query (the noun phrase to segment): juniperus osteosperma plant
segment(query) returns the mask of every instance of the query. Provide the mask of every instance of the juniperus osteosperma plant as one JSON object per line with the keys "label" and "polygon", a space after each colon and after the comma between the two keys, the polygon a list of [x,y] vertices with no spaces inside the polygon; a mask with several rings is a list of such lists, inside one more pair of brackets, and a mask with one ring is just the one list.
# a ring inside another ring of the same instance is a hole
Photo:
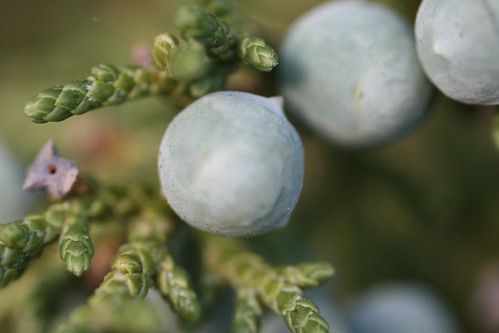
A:
{"label": "juniperus osteosperma plant", "polygon": [[[193,276],[177,262],[169,246],[180,223],[158,190],[147,186],[109,185],[87,180],[70,160],[58,156],[53,143],[48,141],[32,166],[25,183],[25,189],[44,189],[53,202],[44,210],[17,221],[0,225],[0,286],[6,287],[25,273],[30,262],[43,254],[45,248],[55,242],[59,242],[59,252],[68,272],[79,278],[89,268],[95,250],[90,236],[93,223],[105,224],[119,219],[126,239],[111,262],[110,271],[85,304],[77,308],[56,328],[56,332],[118,332],[153,331],[160,329],[150,304],[142,302],[152,288],[160,292],[181,321],[190,327],[201,321],[208,307],[217,306],[204,302],[206,291],[199,276]],[[229,1],[201,1],[197,6],[182,6],[174,17],[179,34],[161,33],[154,40],[151,53],[151,66],[101,64],[92,68],[88,77],[44,90],[27,101],[24,112],[35,123],[57,122],[105,106],[118,105],[134,99],[151,95],[169,96],[181,104],[187,104],[204,95],[223,89],[228,75],[242,65],[261,72],[270,72],[278,63],[277,52],[261,38],[240,29],[239,14]],[[232,332],[258,332],[262,315],[268,309],[281,316],[291,332],[328,332],[328,323],[321,317],[319,308],[303,294],[305,290],[316,287],[329,279],[334,271],[326,262],[306,262],[294,266],[272,267],[262,258],[246,249],[242,241],[199,232],[196,236],[202,253],[198,264],[201,276],[212,275],[218,285],[229,284],[235,292]],[[281,226],[287,219],[292,209],[290,205],[277,215],[276,220]],[[293,174],[298,184],[291,190],[294,204],[301,188],[301,174]],[[301,150],[290,154],[301,156]],[[150,318],[142,323],[137,318]],[[286,122],[282,114],[276,116]],[[302,146],[297,138],[298,150]]]}
{"label": "juniperus osteosperma plant", "polygon": [[[498,108],[472,108],[447,100],[440,94],[440,102],[433,112],[431,125],[400,145],[365,153],[345,153],[334,148],[330,151],[312,139],[312,151],[307,150],[307,157],[318,157],[329,177],[324,177],[324,169],[312,170],[317,185],[312,210],[322,207],[320,212],[309,212],[303,216],[306,231],[292,240],[268,237],[281,245],[273,248],[301,258],[313,257],[301,246],[305,238],[312,238],[316,249],[341,263],[341,278],[356,289],[381,278],[402,275],[421,277],[464,302],[463,291],[469,287],[459,276],[464,272],[470,277],[474,272],[468,269],[468,263],[479,264],[493,255],[497,236],[491,223],[497,215],[497,184],[491,176],[498,168],[482,130],[488,130],[487,112]],[[14,279],[29,264],[23,278],[1,290],[2,307],[10,306],[9,311],[2,311],[2,328],[10,332],[16,327],[21,332],[49,331],[58,305],[77,299],[74,286],[67,287],[68,280],[87,283],[87,274],[80,280],[56,265],[68,263],[68,268],[78,275],[95,251],[94,258],[101,258],[99,236],[112,234],[112,239],[129,245],[116,252],[116,259],[110,263],[111,275],[89,301],[89,306],[80,308],[63,327],[67,331],[95,331],[101,326],[110,331],[154,332],[156,310],[167,302],[159,301],[159,289],[170,293],[172,307],[187,300],[194,306],[176,310],[184,321],[196,316],[196,308],[216,310],[224,307],[219,300],[213,303],[213,295],[222,281],[243,281],[254,288],[242,288],[233,294],[234,327],[254,329],[265,307],[255,292],[267,284],[253,284],[262,268],[267,272],[261,276],[271,280],[277,275],[281,281],[297,281],[297,272],[311,270],[315,265],[279,268],[276,275],[252,255],[239,257],[242,249],[234,244],[220,247],[216,252],[207,251],[197,255],[198,264],[179,257],[185,248],[178,249],[178,243],[193,247],[181,237],[187,228],[184,223],[171,221],[176,226],[171,229],[154,217],[163,216],[164,198],[158,198],[158,212],[153,211],[141,212],[142,202],[151,203],[158,190],[137,186],[129,192],[126,186],[111,186],[107,183],[88,182],[93,192],[86,192],[84,178],[72,192],[73,199],[90,198],[88,202],[66,205],[67,199],[26,219],[26,223],[14,226],[10,231],[29,230],[22,251],[6,249],[5,262],[10,264],[6,279]],[[135,72],[133,68],[102,66],[94,71],[104,82],[118,87],[108,106],[118,100],[143,94],[143,88],[126,96],[128,82],[150,82],[148,73]],[[381,0],[371,1],[392,5],[413,22],[419,0]],[[195,52],[189,57],[199,65],[182,74],[184,79],[195,77],[207,62],[201,53]],[[289,287],[285,282],[265,287],[275,296],[297,300],[296,294],[280,293]],[[57,128],[62,129],[94,119],[99,121],[107,116],[97,113],[75,118]],[[196,99],[180,91],[162,94],[184,106]],[[211,0],[210,10],[231,25],[241,21],[227,17],[227,9],[215,9]],[[314,312],[310,304],[297,302],[293,313],[309,314]],[[179,42],[179,38],[166,34],[159,38],[167,52],[170,44]],[[89,137],[76,133],[66,144],[75,147]],[[200,258],[221,258],[220,253],[226,253],[228,258],[213,266]],[[54,198],[69,195],[62,187],[49,191]],[[209,313],[201,311],[199,331],[203,331]],[[267,13],[261,13],[258,22],[273,27]],[[211,249],[209,244],[196,236],[195,244],[205,250]],[[132,294],[140,297],[149,289],[145,301],[127,301]],[[44,247],[50,239],[61,238],[61,246]],[[81,211],[93,212],[87,217],[102,223],[85,223]],[[267,81],[276,71],[266,75],[253,75],[271,86],[276,86]],[[90,91],[91,81],[87,87],[82,92],[92,99],[98,91]],[[158,249],[158,256],[148,257],[143,249]],[[27,83],[21,90],[24,98],[46,84],[27,93]],[[238,254],[239,260],[233,260],[224,248]],[[134,121],[143,119],[142,109],[136,111]],[[145,277],[155,273],[154,286]],[[267,316],[275,322],[286,322],[277,316]],[[286,261],[266,256],[273,264]],[[247,267],[254,267],[254,275],[244,273]],[[293,273],[291,280],[280,274],[286,271]],[[87,108],[95,103],[90,99],[83,99]],[[390,325],[390,318],[386,317],[377,322]],[[304,137],[306,149],[310,148],[310,137]],[[321,316],[327,316],[327,307],[321,306]],[[61,143],[65,156],[74,157]],[[192,288],[200,301],[192,302]],[[119,108],[110,108],[120,115],[127,116]],[[93,261],[88,272],[92,273],[98,261]],[[92,238],[90,243],[85,234],[87,226]],[[120,279],[128,284],[126,289],[116,281]],[[199,46],[190,46],[189,51],[200,51]],[[304,274],[300,281],[314,281]],[[115,82],[122,73],[122,86]],[[297,224],[292,223],[284,231],[292,230]],[[387,210],[387,202],[398,211]],[[68,321],[64,315],[54,321]],[[93,201],[95,205],[90,211],[87,205]],[[443,210],[435,211],[436,206],[446,206]],[[66,170],[75,170],[70,162]],[[219,80],[220,76],[212,75],[213,81]],[[169,320],[168,328],[176,331]],[[492,1],[479,1],[483,6]],[[18,299],[29,300],[19,305]],[[264,91],[254,87],[248,91]],[[226,267],[228,271],[220,272],[220,267]],[[395,332],[405,331],[401,325]],[[156,262],[154,269],[147,263]],[[451,284],[448,276],[456,277]],[[58,259],[60,252],[66,261]],[[48,125],[33,128],[52,128]],[[67,82],[65,78],[53,82]],[[129,217],[130,224],[122,222]],[[317,328],[323,322],[316,320]],[[429,159],[432,154],[439,160]],[[130,179],[138,176],[131,172]]]}

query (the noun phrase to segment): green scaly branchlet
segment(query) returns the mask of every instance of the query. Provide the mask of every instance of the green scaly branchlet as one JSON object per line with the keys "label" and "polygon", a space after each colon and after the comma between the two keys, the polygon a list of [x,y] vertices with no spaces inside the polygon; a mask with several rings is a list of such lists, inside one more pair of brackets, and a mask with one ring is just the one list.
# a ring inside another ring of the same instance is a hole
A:
{"label": "green scaly branchlet", "polygon": [[69,214],[64,223],[59,241],[60,245],[60,254],[66,265],[67,270],[76,276],[81,276],[90,266],[91,258],[93,257],[94,251],[92,243],[90,239],[89,230],[89,222],[86,216],[84,207],[77,202],[72,206],[76,208],[76,212]]}
{"label": "green scaly branchlet", "polygon": [[45,246],[55,241],[59,235],[60,229],[63,222],[60,218],[60,205],[55,205],[44,214],[35,214],[28,216],[22,220],[0,225],[0,287],[3,287],[20,277],[31,259],[41,254]]}
{"label": "green scaly branchlet", "polygon": [[[255,306],[253,297],[258,297],[259,302],[273,310],[277,314],[283,317],[290,331],[296,333],[328,332],[329,326],[321,316],[318,307],[310,300],[303,295],[303,290],[317,286],[330,278],[333,273],[332,267],[327,263],[304,263],[297,266],[290,266],[274,268],[265,263],[262,258],[245,250],[236,240],[217,237],[209,235],[205,239],[205,261],[209,269],[220,275],[234,287],[238,296],[236,309],[236,316],[233,323],[233,332],[257,332],[260,309]],[[245,319],[240,316],[245,313],[250,316]]]}
{"label": "green scaly branchlet", "polygon": [[36,96],[30,98],[26,103],[24,112],[33,122],[40,123],[61,121],[73,115],[79,115],[100,107],[116,105],[136,98],[163,91],[169,91],[170,87],[168,80],[155,69],[132,66],[117,67],[109,64],[102,64],[92,68],[90,76],[86,79],[73,81],[62,86],[58,86],[44,90]]}
{"label": "green scaly branchlet", "polygon": [[156,284],[161,293],[166,296],[174,311],[184,320],[191,322],[195,322],[200,318],[201,309],[195,293],[190,285],[188,276],[186,271],[175,263],[171,255],[166,250],[161,261],[160,261],[158,274],[156,280]]}
{"label": "green scaly branchlet", "polygon": [[[218,0],[207,0],[200,3],[207,9],[213,12],[212,14],[196,6],[187,6],[179,8],[175,21],[180,31],[181,39],[165,32],[155,37],[151,57],[156,67],[123,66],[119,67],[107,64],[98,65],[91,69],[91,75],[85,79],[72,81],[62,86],[57,86],[44,90],[27,101],[24,112],[33,122],[40,123],[61,121],[73,115],[78,115],[101,107],[117,105],[136,98],[158,93],[169,93],[197,98],[223,88],[227,76],[242,62],[259,71],[269,72],[279,63],[277,53],[261,38],[249,35],[236,30],[231,19],[237,16],[234,7],[226,1]],[[227,20],[231,25],[221,19]]]}
{"label": "green scaly branchlet", "polygon": [[132,224],[129,234],[129,239],[133,242],[134,246],[139,247],[150,254],[154,261],[154,281],[157,288],[167,299],[174,311],[178,313],[181,318],[190,322],[194,322],[198,320],[200,315],[200,306],[196,294],[190,285],[189,278],[185,270],[176,264],[168,248],[168,244],[173,230],[172,221],[164,216],[168,215],[157,208],[146,211],[143,215],[136,223]]}
{"label": "green scaly branchlet", "polygon": [[[270,71],[278,64],[278,54],[261,38],[240,32],[215,16],[196,6],[184,6],[179,9],[176,16],[175,22],[180,31],[180,38],[167,33],[156,36],[152,52],[152,58],[158,69],[167,73],[168,77],[179,84],[175,91],[197,98],[214,91],[222,89],[229,74],[235,70],[240,63],[244,63],[256,70],[266,72]],[[216,12],[229,14],[234,9],[229,9],[224,1],[203,1],[203,5],[209,8],[213,7]]]}
{"label": "green scaly branchlet", "polygon": [[115,186],[101,189],[92,194],[51,205],[41,214],[30,215],[21,220],[0,225],[0,288],[21,276],[25,268],[31,259],[39,255],[47,245],[51,244],[59,238],[61,258],[65,261],[67,270],[78,276],[88,269],[93,252],[93,248],[88,233],[88,222],[100,220],[110,217],[125,217],[133,215],[140,211],[144,201],[152,197],[152,193],[144,189],[136,187],[121,187]]}
{"label": "green scaly branchlet", "polygon": [[[181,92],[196,98],[223,88],[226,78],[240,63],[244,63],[259,71],[267,72],[272,70],[278,63],[278,54],[261,38],[240,32],[210,13],[196,6],[184,6],[179,9],[176,16],[175,22],[180,31],[180,39],[168,33],[159,34],[155,39],[152,55],[154,62],[159,69],[167,72],[169,77],[180,84]],[[234,14],[225,1],[202,1],[205,6],[219,13]]]}
{"label": "green scaly branchlet", "polygon": [[[113,312],[119,311],[121,306],[130,302],[143,300],[155,282],[157,287],[168,299],[174,310],[184,319],[190,321],[197,321],[200,314],[200,308],[196,295],[190,286],[187,275],[184,270],[175,264],[167,249],[167,244],[173,228],[172,223],[161,210],[156,208],[151,209],[150,202],[147,210],[130,225],[128,233],[128,243],[123,246],[112,262],[111,266],[112,270],[108,273],[95,293],[89,300],[87,305],[75,310],[71,316],[69,321],[61,326],[59,332],[69,332],[73,329],[77,329],[86,324],[88,317],[95,316],[103,309]],[[118,323],[106,323],[108,329],[116,330]]]}
{"label": "green scaly branchlet", "polygon": [[262,38],[234,30],[228,24],[198,7],[192,6],[180,7],[175,21],[184,39],[193,39],[201,43],[206,48],[207,54],[221,62],[234,61],[242,61],[254,69],[260,71],[267,72],[272,70],[278,63],[278,57],[277,52],[266,43]]}

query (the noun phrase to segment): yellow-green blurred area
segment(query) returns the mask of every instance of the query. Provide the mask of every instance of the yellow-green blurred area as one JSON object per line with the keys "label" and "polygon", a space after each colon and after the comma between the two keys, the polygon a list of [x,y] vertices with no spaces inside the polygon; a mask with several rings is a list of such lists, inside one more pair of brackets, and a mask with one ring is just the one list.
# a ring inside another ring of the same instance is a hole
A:
{"label": "yellow-green blurred area", "polygon": [[[484,268],[499,262],[499,150],[494,147],[491,136],[494,107],[474,107],[458,104],[438,94],[427,121],[411,135],[389,146],[367,151],[349,151],[329,145],[300,124],[295,124],[302,135],[306,158],[306,172],[302,196],[288,227],[248,241],[273,264],[293,263],[303,260],[329,260],[336,269],[331,296],[336,304],[344,304],[359,291],[382,282],[397,281],[419,282],[431,286],[456,315],[463,332],[478,332],[481,325],[473,314],[474,294]],[[60,123],[34,124],[23,114],[24,101],[43,89],[88,75],[90,68],[98,63],[131,64],[133,48],[151,45],[155,35],[165,31],[175,32],[173,21],[175,11],[180,5],[194,2],[175,0],[114,0],[102,1],[80,0],[2,0],[0,4],[0,140],[15,155],[21,172],[30,164],[37,152],[48,139],[53,139],[64,157],[74,160],[82,171],[104,182],[157,184],[156,157],[161,136],[176,110],[166,99],[152,97],[72,117]],[[278,0],[238,1],[247,20],[247,26],[278,46],[289,24],[302,13],[322,1]],[[270,95],[276,93],[272,74],[250,74],[244,72],[232,76],[230,86]],[[5,311],[11,306],[13,297],[30,291],[15,292],[16,288],[36,281],[30,266],[21,280],[8,286],[13,291],[0,291],[0,310]],[[413,20],[419,1],[415,0],[381,1]]]}

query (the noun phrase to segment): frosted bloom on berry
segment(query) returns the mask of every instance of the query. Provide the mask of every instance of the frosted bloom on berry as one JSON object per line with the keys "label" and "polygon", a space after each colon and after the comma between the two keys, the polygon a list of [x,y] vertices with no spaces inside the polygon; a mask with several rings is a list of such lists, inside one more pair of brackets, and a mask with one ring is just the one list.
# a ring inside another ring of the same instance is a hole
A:
{"label": "frosted bloom on berry", "polygon": [[494,105],[499,104],[499,0],[426,0],[421,3],[417,16],[416,23],[417,49],[420,60],[427,74],[436,86],[447,96],[463,103],[482,105]]}
{"label": "frosted bloom on berry", "polygon": [[282,93],[291,110],[308,123],[311,128],[333,143],[347,147],[375,146],[392,141],[408,133],[420,123],[426,112],[432,88],[418,62],[412,28],[400,15],[382,5],[361,1],[335,1],[324,3],[306,13],[293,24],[286,37],[281,51],[280,82]]}
{"label": "frosted bloom on berry", "polygon": [[274,100],[243,92],[218,92],[203,97],[186,108],[171,122],[162,140],[159,157],[159,172],[163,190],[171,207],[181,218],[194,227],[210,232],[239,237],[251,236],[263,233],[286,224],[300,193],[303,175],[303,152],[299,136],[283,115],[281,106]]}

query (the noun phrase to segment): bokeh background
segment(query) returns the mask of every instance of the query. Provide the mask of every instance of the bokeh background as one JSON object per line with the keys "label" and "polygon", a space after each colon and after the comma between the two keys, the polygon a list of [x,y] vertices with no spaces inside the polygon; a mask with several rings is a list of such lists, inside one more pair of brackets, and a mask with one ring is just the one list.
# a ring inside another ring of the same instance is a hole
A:
{"label": "bokeh background", "polygon": [[[493,114],[498,107],[479,107],[462,105],[437,94],[427,120],[418,130],[392,145],[367,151],[349,151],[329,145],[299,123],[294,122],[303,138],[306,156],[306,172],[303,192],[290,224],[284,228],[247,241],[250,246],[274,264],[295,263],[302,260],[328,260],[335,266],[337,274],[318,296],[318,303],[325,302],[334,307],[340,321],[348,321],[357,296],[379,285],[413,283],[427,287],[444,307],[461,332],[499,332],[499,151],[493,144],[491,137]],[[156,157],[160,139],[168,123],[178,110],[166,99],[148,98],[70,118],[64,122],[40,125],[32,123],[23,115],[23,103],[42,89],[86,76],[91,67],[100,63],[127,64],[133,61],[133,51],[151,44],[155,34],[166,31],[175,32],[173,22],[175,10],[181,5],[193,1],[139,0],[17,0],[2,0],[0,4],[0,144],[7,152],[0,169],[12,175],[0,180],[0,216],[7,222],[42,207],[45,203],[41,197],[25,197],[3,179],[21,180],[25,170],[46,140],[53,139],[62,155],[77,162],[81,170],[104,182],[120,182],[157,184]],[[44,263],[29,269],[25,277],[0,292],[0,332],[41,332],[48,327],[29,323],[26,313],[35,282],[59,272],[57,283],[40,290],[50,293],[62,288],[76,299],[91,292],[91,286],[73,278],[65,278],[62,266],[45,259]],[[264,36],[277,48],[291,22],[321,0],[255,0],[237,2],[245,15],[248,28]],[[269,96],[279,93],[272,74],[256,74],[243,70],[230,77],[228,88],[256,92]],[[400,12],[412,22],[419,3],[415,0],[386,0],[381,2]],[[55,306],[51,309],[43,308],[38,315],[49,316],[66,312]],[[7,212],[18,203],[17,212]]]}

